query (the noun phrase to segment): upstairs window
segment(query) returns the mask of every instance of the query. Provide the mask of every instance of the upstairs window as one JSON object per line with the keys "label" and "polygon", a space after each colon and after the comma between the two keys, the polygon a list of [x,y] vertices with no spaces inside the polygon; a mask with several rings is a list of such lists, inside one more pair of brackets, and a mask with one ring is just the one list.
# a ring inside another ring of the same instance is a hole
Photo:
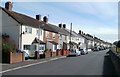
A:
{"label": "upstairs window", "polygon": [[65,36],[65,40],[67,40],[67,36]]}
{"label": "upstairs window", "polygon": [[60,33],[59,38],[60,39],[62,39],[62,35]]}
{"label": "upstairs window", "polygon": [[56,34],[54,33],[52,33],[52,37],[55,39],[56,38]]}
{"label": "upstairs window", "polygon": [[39,35],[39,30],[36,30],[36,35]]}
{"label": "upstairs window", "polygon": [[41,36],[42,34],[42,30],[36,30],[36,35],[39,35],[39,32]]}
{"label": "upstairs window", "polygon": [[49,38],[49,32],[46,31],[46,38]]}
{"label": "upstairs window", "polygon": [[28,33],[32,33],[32,28],[28,27],[25,27],[25,32]]}

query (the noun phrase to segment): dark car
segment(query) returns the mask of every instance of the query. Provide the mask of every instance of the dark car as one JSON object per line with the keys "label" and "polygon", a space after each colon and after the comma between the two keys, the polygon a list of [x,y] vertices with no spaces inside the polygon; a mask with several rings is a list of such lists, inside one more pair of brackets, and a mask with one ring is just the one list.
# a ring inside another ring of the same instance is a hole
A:
{"label": "dark car", "polygon": [[84,49],[79,49],[80,52],[81,50],[81,55],[89,54],[88,53],[88,51]]}
{"label": "dark car", "polygon": [[98,48],[97,46],[93,48],[93,51],[99,51],[99,46]]}

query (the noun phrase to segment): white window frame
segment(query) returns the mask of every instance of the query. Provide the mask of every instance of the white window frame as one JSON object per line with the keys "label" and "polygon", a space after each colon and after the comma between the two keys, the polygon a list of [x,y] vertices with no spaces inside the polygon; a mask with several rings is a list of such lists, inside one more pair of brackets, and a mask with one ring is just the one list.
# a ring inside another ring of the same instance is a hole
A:
{"label": "white window frame", "polygon": [[52,33],[52,38],[55,39],[56,38],[56,34],[54,33]]}
{"label": "white window frame", "polygon": [[[57,49],[57,45],[54,44],[53,47],[53,51],[56,51]],[[56,45],[56,50],[55,48]]]}
{"label": "white window frame", "polygon": [[[31,45],[23,45],[24,50],[30,50],[31,49]],[[24,46],[29,46],[29,48],[28,48]]]}
{"label": "white window frame", "polygon": [[50,36],[49,32],[47,30],[46,32],[46,38],[49,38]]}
{"label": "white window frame", "polygon": [[28,33],[32,34],[32,28],[30,27],[25,27],[25,32]]}

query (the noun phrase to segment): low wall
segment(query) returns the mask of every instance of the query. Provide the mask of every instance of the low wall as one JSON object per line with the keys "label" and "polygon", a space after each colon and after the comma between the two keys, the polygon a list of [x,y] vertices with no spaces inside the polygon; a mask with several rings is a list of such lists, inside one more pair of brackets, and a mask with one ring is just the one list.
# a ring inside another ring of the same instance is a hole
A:
{"label": "low wall", "polygon": [[52,57],[56,56],[56,52],[52,52]]}
{"label": "low wall", "polygon": [[110,51],[109,55],[110,54],[112,62],[119,77],[120,77],[120,55],[117,55],[116,51],[110,50],[109,53]]}
{"label": "low wall", "polygon": [[69,53],[69,51],[64,49],[62,49],[61,54],[62,55],[68,55]]}
{"label": "low wall", "polygon": [[25,53],[14,53],[10,52],[10,64],[18,62],[21,62],[25,61],[24,54]]}
{"label": "low wall", "polygon": [[4,63],[8,63],[13,64],[11,63],[21,62],[25,61],[24,53],[19,53],[13,52],[15,53],[11,52],[10,53],[6,52],[8,53],[2,53],[2,62]]}
{"label": "low wall", "polygon": [[59,56],[63,55],[62,54],[61,55],[62,51],[61,49],[57,49],[56,55]]}
{"label": "low wall", "polygon": [[45,52],[44,55],[45,53],[45,58],[51,57],[51,52]]}

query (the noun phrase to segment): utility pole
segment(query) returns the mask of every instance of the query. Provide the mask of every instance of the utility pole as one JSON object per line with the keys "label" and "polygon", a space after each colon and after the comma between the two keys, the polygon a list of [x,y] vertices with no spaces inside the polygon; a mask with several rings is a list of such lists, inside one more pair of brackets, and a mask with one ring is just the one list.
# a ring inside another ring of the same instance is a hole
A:
{"label": "utility pole", "polygon": [[72,24],[71,22],[70,29],[70,50],[72,48],[71,44],[71,40],[72,28]]}
{"label": "utility pole", "polygon": [[94,46],[92,47],[95,47],[95,34],[94,36],[94,40],[93,38],[94,44],[93,43]]}

